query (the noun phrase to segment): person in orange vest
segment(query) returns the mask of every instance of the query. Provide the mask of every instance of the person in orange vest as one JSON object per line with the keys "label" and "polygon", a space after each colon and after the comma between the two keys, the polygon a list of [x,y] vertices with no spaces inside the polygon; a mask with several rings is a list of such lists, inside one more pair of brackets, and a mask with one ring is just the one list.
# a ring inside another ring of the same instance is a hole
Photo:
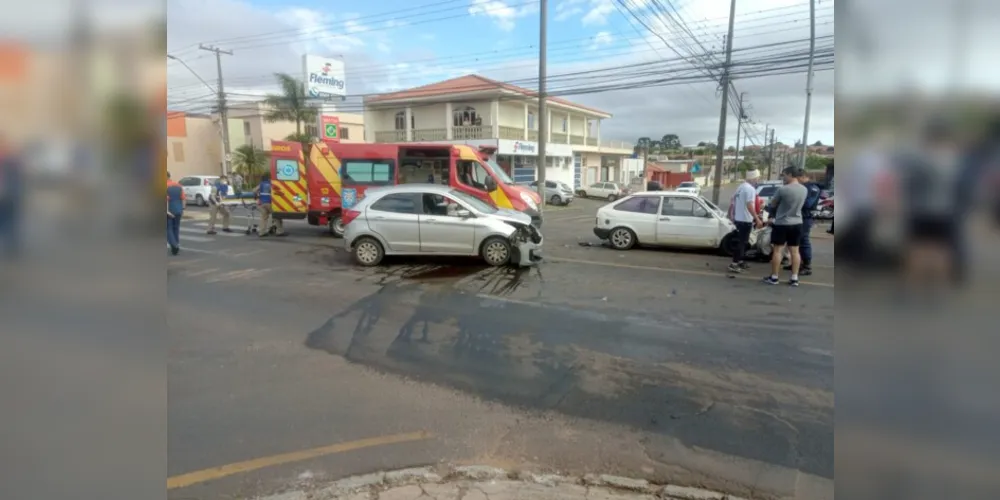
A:
{"label": "person in orange vest", "polygon": [[186,205],[186,197],[182,186],[171,178],[170,173],[167,172],[166,198],[167,202],[167,240],[170,250],[173,255],[177,255],[180,250],[180,225]]}

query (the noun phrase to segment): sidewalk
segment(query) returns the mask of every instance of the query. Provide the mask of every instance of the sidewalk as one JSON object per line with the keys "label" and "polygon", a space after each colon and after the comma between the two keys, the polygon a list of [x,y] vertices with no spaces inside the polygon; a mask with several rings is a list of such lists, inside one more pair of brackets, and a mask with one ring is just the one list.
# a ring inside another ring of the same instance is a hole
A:
{"label": "sidewalk", "polygon": [[511,472],[488,466],[464,466],[442,469],[427,467],[364,475],[343,479],[331,485],[258,498],[257,500],[501,500],[577,500],[585,498],[589,500],[745,500],[739,497],[701,489],[672,485],[654,485],[644,480],[604,475],[589,475],[582,478],[524,472]]}

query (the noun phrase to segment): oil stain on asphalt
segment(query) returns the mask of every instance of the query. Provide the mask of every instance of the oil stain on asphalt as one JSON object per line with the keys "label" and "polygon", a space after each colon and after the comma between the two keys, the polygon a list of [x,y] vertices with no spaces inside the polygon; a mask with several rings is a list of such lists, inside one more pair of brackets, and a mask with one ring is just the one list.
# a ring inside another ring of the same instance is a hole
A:
{"label": "oil stain on asphalt", "polygon": [[542,293],[544,281],[538,269],[487,268],[473,263],[431,262],[417,265],[401,263],[365,276],[380,285],[379,290],[347,307],[308,335],[305,345],[377,369],[464,391],[479,397],[529,409],[554,410],[573,416],[612,422],[678,439],[688,447],[696,447],[800,470],[825,477],[833,478],[833,396],[821,383],[805,379],[792,383],[760,375],[782,370],[781,361],[766,353],[755,355],[721,340],[727,336],[750,337],[760,334],[752,326],[699,324],[692,326],[689,321],[650,321],[619,315],[502,298],[528,285]]}

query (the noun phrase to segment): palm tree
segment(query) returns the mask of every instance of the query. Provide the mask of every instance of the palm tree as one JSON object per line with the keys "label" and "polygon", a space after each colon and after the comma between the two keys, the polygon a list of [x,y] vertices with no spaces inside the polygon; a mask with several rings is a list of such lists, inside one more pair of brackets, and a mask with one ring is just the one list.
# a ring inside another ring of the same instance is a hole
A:
{"label": "palm tree", "polygon": [[303,122],[308,123],[313,123],[318,119],[319,110],[315,105],[310,104],[303,83],[286,73],[276,73],[275,76],[281,89],[280,95],[269,94],[265,100],[270,109],[264,116],[265,122],[272,123],[284,121],[296,123],[296,136],[301,135]]}
{"label": "palm tree", "polygon": [[[245,181],[250,183],[255,184],[262,174],[268,170],[269,162],[269,156],[268,152],[257,148],[251,144],[246,144],[238,147],[232,154],[232,160],[233,172],[241,175]],[[237,186],[237,188],[242,188],[242,186]]]}

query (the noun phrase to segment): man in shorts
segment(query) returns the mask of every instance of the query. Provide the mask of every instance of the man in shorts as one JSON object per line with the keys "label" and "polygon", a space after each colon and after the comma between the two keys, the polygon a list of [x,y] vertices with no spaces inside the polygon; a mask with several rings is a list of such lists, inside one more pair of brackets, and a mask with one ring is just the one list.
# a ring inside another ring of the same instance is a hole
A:
{"label": "man in shorts", "polygon": [[783,185],[779,187],[769,202],[769,213],[775,214],[772,220],[771,242],[772,248],[771,275],[764,278],[763,282],[774,285],[779,283],[778,274],[780,270],[783,251],[787,245],[791,260],[791,276],[788,285],[799,286],[798,274],[801,263],[801,258],[798,250],[803,228],[802,210],[809,191],[798,180],[803,174],[798,167],[788,167],[782,171]]}

